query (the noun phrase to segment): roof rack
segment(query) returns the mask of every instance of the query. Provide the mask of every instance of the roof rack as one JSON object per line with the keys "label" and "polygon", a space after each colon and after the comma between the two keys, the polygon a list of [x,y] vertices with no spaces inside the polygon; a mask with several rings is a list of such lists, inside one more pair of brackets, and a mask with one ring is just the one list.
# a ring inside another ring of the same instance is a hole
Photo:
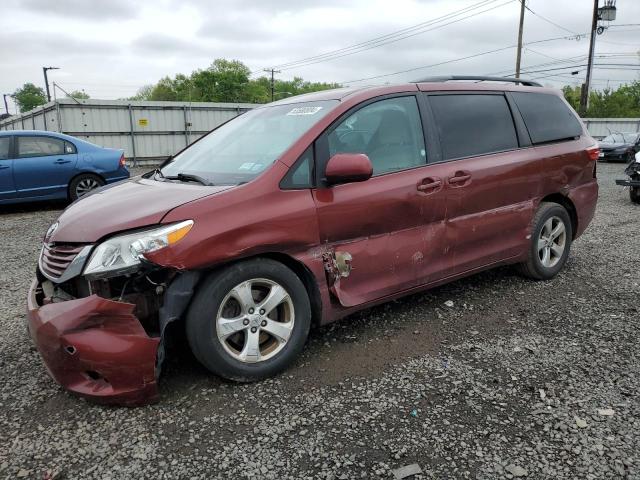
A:
{"label": "roof rack", "polygon": [[481,76],[467,75],[449,75],[447,76],[439,76],[429,77],[417,80],[412,83],[420,83],[443,82],[459,80],[484,81],[509,82],[523,85],[524,86],[529,86],[542,87],[542,85],[536,81],[510,77]]}

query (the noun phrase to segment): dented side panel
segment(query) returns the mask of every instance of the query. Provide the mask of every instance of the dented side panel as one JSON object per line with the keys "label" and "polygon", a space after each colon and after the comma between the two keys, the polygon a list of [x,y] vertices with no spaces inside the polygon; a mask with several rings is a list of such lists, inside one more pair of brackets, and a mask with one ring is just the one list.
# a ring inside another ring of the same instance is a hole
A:
{"label": "dented side panel", "polygon": [[470,177],[468,181],[449,185],[449,207],[447,236],[453,251],[453,273],[456,274],[525,254],[527,248],[530,225],[541,190],[542,165],[534,148],[525,148],[520,150],[459,160],[451,162],[454,167],[449,178],[462,172]]}
{"label": "dented side panel", "polygon": [[[440,274],[447,269],[447,259],[441,256],[446,208],[446,201],[442,188],[426,194],[417,189],[426,179],[439,173],[442,165],[432,165],[372,178],[366,182],[341,185],[328,189],[318,189],[314,193],[317,210],[321,242],[326,251],[324,258],[330,290],[344,308],[365,303],[426,282],[426,278]],[[347,254],[349,258],[349,268],[340,270],[340,265]]]}

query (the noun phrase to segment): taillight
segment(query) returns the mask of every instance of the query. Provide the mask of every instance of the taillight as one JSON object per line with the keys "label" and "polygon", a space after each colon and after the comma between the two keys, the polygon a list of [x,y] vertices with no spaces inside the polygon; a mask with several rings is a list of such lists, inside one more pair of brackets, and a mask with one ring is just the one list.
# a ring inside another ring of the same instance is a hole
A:
{"label": "taillight", "polygon": [[597,165],[600,152],[600,149],[598,145],[594,145],[586,149],[586,151],[589,156],[590,160],[594,161],[593,172],[592,172],[594,180],[596,177],[597,179]]}
{"label": "taillight", "polygon": [[599,156],[600,150],[598,146],[596,146],[598,145],[587,148],[586,150],[591,160],[597,161]]}
{"label": "taillight", "polygon": [[119,162],[119,166],[122,167],[126,167],[126,160],[124,154],[125,153],[123,153],[120,158]]}

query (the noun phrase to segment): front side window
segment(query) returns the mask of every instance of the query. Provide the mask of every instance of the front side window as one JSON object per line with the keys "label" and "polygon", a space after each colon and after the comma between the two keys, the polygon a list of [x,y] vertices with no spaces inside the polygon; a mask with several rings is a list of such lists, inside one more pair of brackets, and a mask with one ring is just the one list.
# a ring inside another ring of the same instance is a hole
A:
{"label": "front side window", "polygon": [[361,108],[341,122],[328,136],[329,150],[330,156],[340,153],[362,153],[368,155],[373,167],[373,176],[425,165],[426,161],[425,144],[417,101],[414,95],[381,100]]}
{"label": "front side window", "polygon": [[166,177],[174,177],[180,174],[198,175],[212,184],[219,185],[237,184],[247,182],[255,178],[274,162],[298,139],[329,112],[339,102],[336,100],[268,106],[252,110],[237,117],[218,128],[176,156],[172,161],[162,168],[161,173]]}
{"label": "front side window", "polygon": [[443,159],[447,160],[499,152],[518,148],[518,141],[512,116],[507,101],[503,95],[485,94],[447,94],[430,96],[429,101],[433,109],[442,148]]}
{"label": "front side window", "polygon": [[0,137],[0,160],[4,160],[9,159],[10,147],[11,141],[11,137],[7,136],[2,136],[4,137]]}
{"label": "front side window", "polygon": [[50,137],[24,136],[17,137],[18,143],[18,157],[36,157],[54,155],[61,155],[65,154],[65,150],[64,141],[62,140]]}

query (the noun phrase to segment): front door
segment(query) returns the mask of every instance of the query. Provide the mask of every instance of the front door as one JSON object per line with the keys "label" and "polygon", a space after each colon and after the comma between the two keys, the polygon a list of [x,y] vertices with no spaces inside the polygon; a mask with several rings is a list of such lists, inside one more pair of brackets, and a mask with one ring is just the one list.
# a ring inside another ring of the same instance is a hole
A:
{"label": "front door", "polygon": [[0,136],[0,200],[7,199],[15,197],[15,188],[13,176],[13,161],[11,158],[11,146],[12,136]]}
{"label": "front door", "polygon": [[328,274],[332,292],[343,306],[354,306],[385,297],[427,282],[431,278],[442,275],[448,266],[446,259],[442,257],[444,236],[446,206],[440,165],[427,165],[429,147],[425,145],[420,114],[416,97],[409,95],[383,99],[369,103],[359,108],[335,125],[315,143],[320,178],[324,173],[323,167],[331,156],[337,153],[365,153],[373,164],[373,177],[364,182],[339,185],[327,188],[321,186],[314,191],[325,266],[328,271],[333,271],[332,261],[340,267],[338,279]]}
{"label": "front door", "polygon": [[68,183],[74,172],[77,158],[75,147],[61,139],[47,136],[16,136],[16,158],[14,162],[14,179],[20,198],[35,198],[66,193]]}

